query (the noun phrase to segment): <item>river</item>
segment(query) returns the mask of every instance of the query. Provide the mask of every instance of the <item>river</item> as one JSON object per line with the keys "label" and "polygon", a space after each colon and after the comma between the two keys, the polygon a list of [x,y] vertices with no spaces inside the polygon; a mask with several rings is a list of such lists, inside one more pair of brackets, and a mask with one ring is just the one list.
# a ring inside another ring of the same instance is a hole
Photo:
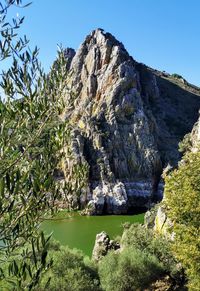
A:
{"label": "river", "polygon": [[76,248],[82,250],[86,255],[91,256],[94,245],[96,234],[104,231],[108,233],[111,239],[115,238],[117,236],[122,234],[123,230],[122,224],[126,222],[134,223],[138,222],[143,223],[144,218],[144,214],[132,215],[118,215],[96,216],[82,216],[75,212],[74,213],[64,212],[64,211],[58,214],[57,214],[55,218],[46,220],[42,222],[41,228],[45,231],[46,234],[52,233],[53,238],[58,241],[63,245],[67,245],[71,248]]}

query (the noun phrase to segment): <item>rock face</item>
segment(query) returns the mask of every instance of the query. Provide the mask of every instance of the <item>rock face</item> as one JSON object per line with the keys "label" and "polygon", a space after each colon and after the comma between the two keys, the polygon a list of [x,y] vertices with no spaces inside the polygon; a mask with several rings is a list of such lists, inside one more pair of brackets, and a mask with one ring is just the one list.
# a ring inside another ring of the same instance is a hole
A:
{"label": "rock face", "polygon": [[185,139],[189,139],[190,147],[192,148],[188,149],[192,151],[192,152],[196,152],[199,151],[200,141],[200,117],[197,122],[195,124],[190,134],[188,134],[185,138]]}
{"label": "rock face", "polygon": [[87,36],[85,40],[76,53],[71,50],[66,50],[67,58],[70,59],[68,85],[73,94],[66,95],[65,100],[68,108],[65,115],[74,129],[73,150],[74,156],[77,161],[85,161],[89,167],[89,175],[86,201],[93,214],[111,213],[120,214],[139,208],[147,207],[151,200],[158,200],[162,197],[163,184],[160,178],[163,169],[168,163],[173,164],[179,160],[178,143],[186,133],[190,131],[198,116],[198,110],[200,106],[199,88],[191,88],[189,84],[178,83],[170,75],[155,71],[137,62],[128,54],[123,45],[110,34],[98,29]]}
{"label": "rock face", "polygon": [[180,149],[183,153],[188,152],[195,152],[199,151],[200,147],[200,116],[198,120],[196,123],[195,123],[190,133],[189,133],[185,135],[183,140],[181,141],[179,145]]}
{"label": "rock face", "polygon": [[104,231],[96,235],[95,245],[94,246],[92,255],[92,259],[96,261],[98,261],[103,257],[111,250],[118,250],[120,247],[121,246],[117,243],[111,240],[110,239],[108,235],[104,232]]}
{"label": "rock face", "polygon": [[164,206],[165,205],[160,205],[158,208],[155,219],[154,230],[154,231],[163,235],[164,235],[172,240],[174,239],[174,234],[175,233],[168,231],[172,229],[173,225],[172,221],[167,217],[166,210]]}

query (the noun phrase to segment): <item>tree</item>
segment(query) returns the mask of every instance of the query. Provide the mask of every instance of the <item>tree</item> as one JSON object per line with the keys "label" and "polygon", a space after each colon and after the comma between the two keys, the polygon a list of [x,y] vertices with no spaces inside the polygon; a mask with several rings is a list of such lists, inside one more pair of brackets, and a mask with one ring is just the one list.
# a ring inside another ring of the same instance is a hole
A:
{"label": "tree", "polygon": [[128,247],[119,253],[109,252],[99,263],[99,272],[100,280],[102,288],[106,291],[110,291],[114,290],[119,291],[145,290],[150,284],[160,277],[163,273],[163,268],[162,264],[158,261],[156,257],[149,254],[150,253],[143,252],[138,249]]}
{"label": "tree", "polygon": [[67,122],[61,122],[58,117],[63,109],[63,96],[67,87],[66,80],[66,65],[64,54],[61,49],[57,63],[57,69],[52,71],[49,76],[44,73],[38,59],[38,48],[30,50],[26,36],[22,38],[18,35],[18,29],[22,25],[24,18],[14,18],[9,22],[8,14],[12,6],[25,7],[30,4],[22,5],[22,0],[6,0],[0,2],[0,62],[6,62],[11,63],[7,70],[2,71],[0,85],[3,91],[0,102],[0,219],[1,223],[0,228],[0,273],[1,279],[0,288],[15,289],[30,290],[37,285],[43,272],[51,266],[52,260],[46,261],[49,241],[38,229],[41,218],[49,211],[54,211],[54,201],[59,198],[60,192],[55,177],[55,171],[63,153],[61,149],[69,135]]}
{"label": "tree", "polygon": [[[102,290],[99,285],[100,285],[97,269],[94,263],[89,260],[90,259],[85,257],[81,251],[75,249],[71,250],[67,247],[61,246],[55,242],[51,241],[50,249],[48,255],[51,258],[53,258],[53,264],[52,268],[47,271],[43,277],[41,283],[37,287],[37,291],[51,290],[55,291],[59,290],[66,291],[83,291],[87,290],[94,291],[98,291]],[[50,278],[48,286],[46,286],[46,281]]]}
{"label": "tree", "polygon": [[168,208],[168,215],[174,224],[173,229],[175,233],[175,239],[173,245],[173,249],[176,256],[184,266],[189,279],[189,284],[190,290],[200,290],[200,152],[193,153],[191,152],[185,155],[178,168],[168,175],[165,182],[165,202]]}

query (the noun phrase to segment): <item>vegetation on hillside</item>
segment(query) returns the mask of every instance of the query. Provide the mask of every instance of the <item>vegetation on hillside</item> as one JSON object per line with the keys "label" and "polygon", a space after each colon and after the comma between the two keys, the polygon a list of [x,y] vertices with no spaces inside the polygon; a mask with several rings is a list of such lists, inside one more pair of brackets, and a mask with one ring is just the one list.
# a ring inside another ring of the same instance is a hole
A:
{"label": "vegetation on hillside", "polygon": [[173,73],[171,76],[174,78],[178,79],[182,79],[184,78],[180,75],[176,73]]}
{"label": "vegetation on hillside", "polygon": [[[120,241],[121,247],[121,251],[111,251],[98,262],[94,261],[84,256],[82,252],[78,250],[71,250],[67,247],[62,246],[58,243],[52,240],[49,242],[48,253],[46,257],[46,261],[49,267],[46,271],[42,273],[41,279],[38,283],[35,289],[39,291],[50,290],[55,290],[72,291],[77,290],[81,291],[90,290],[98,291],[102,290],[107,291],[113,290],[120,291],[149,290],[156,290],[156,284],[160,284],[166,288],[173,288],[169,290],[181,290],[177,288],[183,287],[184,279],[182,268],[178,265],[171,252],[169,244],[167,240],[160,236],[154,237],[152,230],[148,230],[142,225],[130,225],[125,230],[123,236]],[[0,281],[0,290],[12,290],[12,274],[8,273],[7,278]],[[29,276],[23,278],[23,282],[24,286],[29,282]],[[40,255],[36,249],[35,251],[36,258]],[[20,260],[20,255],[16,259],[17,265]],[[28,249],[31,253],[31,246],[29,245]]]}
{"label": "vegetation on hillside", "polygon": [[165,202],[168,208],[167,214],[173,223],[173,228],[172,230],[175,234],[175,238],[173,244],[173,250],[176,257],[182,264],[185,269],[189,279],[189,284],[190,290],[200,290],[200,152],[190,152],[185,155],[178,168],[171,173],[166,179],[165,192]]}

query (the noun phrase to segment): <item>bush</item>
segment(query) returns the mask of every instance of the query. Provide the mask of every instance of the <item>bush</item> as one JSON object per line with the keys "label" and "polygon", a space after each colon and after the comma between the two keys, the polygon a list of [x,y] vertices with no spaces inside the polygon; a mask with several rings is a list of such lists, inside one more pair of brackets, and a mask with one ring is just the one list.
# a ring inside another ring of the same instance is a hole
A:
{"label": "bush", "polygon": [[[100,290],[99,287],[99,281],[98,277],[97,272],[94,265],[89,260],[85,259],[81,251],[75,250],[71,250],[67,247],[60,247],[58,250],[56,245],[54,245],[53,250],[49,251],[48,256],[53,259],[53,265],[51,269],[44,275],[41,284],[37,290],[40,291],[46,290],[59,291],[83,291],[87,290],[96,291]],[[50,277],[50,280],[48,284],[47,283]]]}
{"label": "bush", "polygon": [[180,75],[176,73],[173,73],[171,76],[174,78],[178,79],[182,79],[184,78]]}
{"label": "bush", "polygon": [[185,269],[189,279],[189,285],[192,290],[200,290],[200,152],[186,154],[185,155],[177,170],[173,171],[166,179],[165,183],[165,202],[168,208],[168,215],[174,225],[173,230],[175,233],[175,240],[173,246],[173,250],[175,255],[180,261]]}
{"label": "bush", "polygon": [[164,237],[160,235],[155,235],[152,229],[146,229],[144,225],[138,224],[132,224],[129,228],[125,230],[122,237],[121,244],[122,248],[130,248],[130,247],[138,249],[143,252],[153,255],[158,259],[158,261],[162,263],[165,271],[167,273],[173,278],[177,278],[182,276],[182,270],[177,266],[177,262],[172,254],[170,242]]}
{"label": "bush", "polygon": [[156,259],[156,257],[149,254],[142,253],[140,250],[132,249],[133,248],[128,248],[119,253],[111,252],[100,261],[99,266],[99,272],[100,280],[102,288],[106,291],[121,291],[142,290],[150,284],[160,276],[163,272],[162,264]]}
{"label": "bush", "polygon": [[179,143],[179,151],[183,153],[184,154],[186,152],[191,150],[192,146],[191,134],[189,133],[185,135],[183,140],[180,142]]}
{"label": "bush", "polygon": [[125,228],[125,229],[122,236],[121,243],[122,248],[131,247],[136,248],[142,250],[146,249],[151,243],[151,242],[153,238],[153,233],[150,229],[146,229],[144,226],[145,225],[137,224],[133,224],[129,226],[131,227]]}

